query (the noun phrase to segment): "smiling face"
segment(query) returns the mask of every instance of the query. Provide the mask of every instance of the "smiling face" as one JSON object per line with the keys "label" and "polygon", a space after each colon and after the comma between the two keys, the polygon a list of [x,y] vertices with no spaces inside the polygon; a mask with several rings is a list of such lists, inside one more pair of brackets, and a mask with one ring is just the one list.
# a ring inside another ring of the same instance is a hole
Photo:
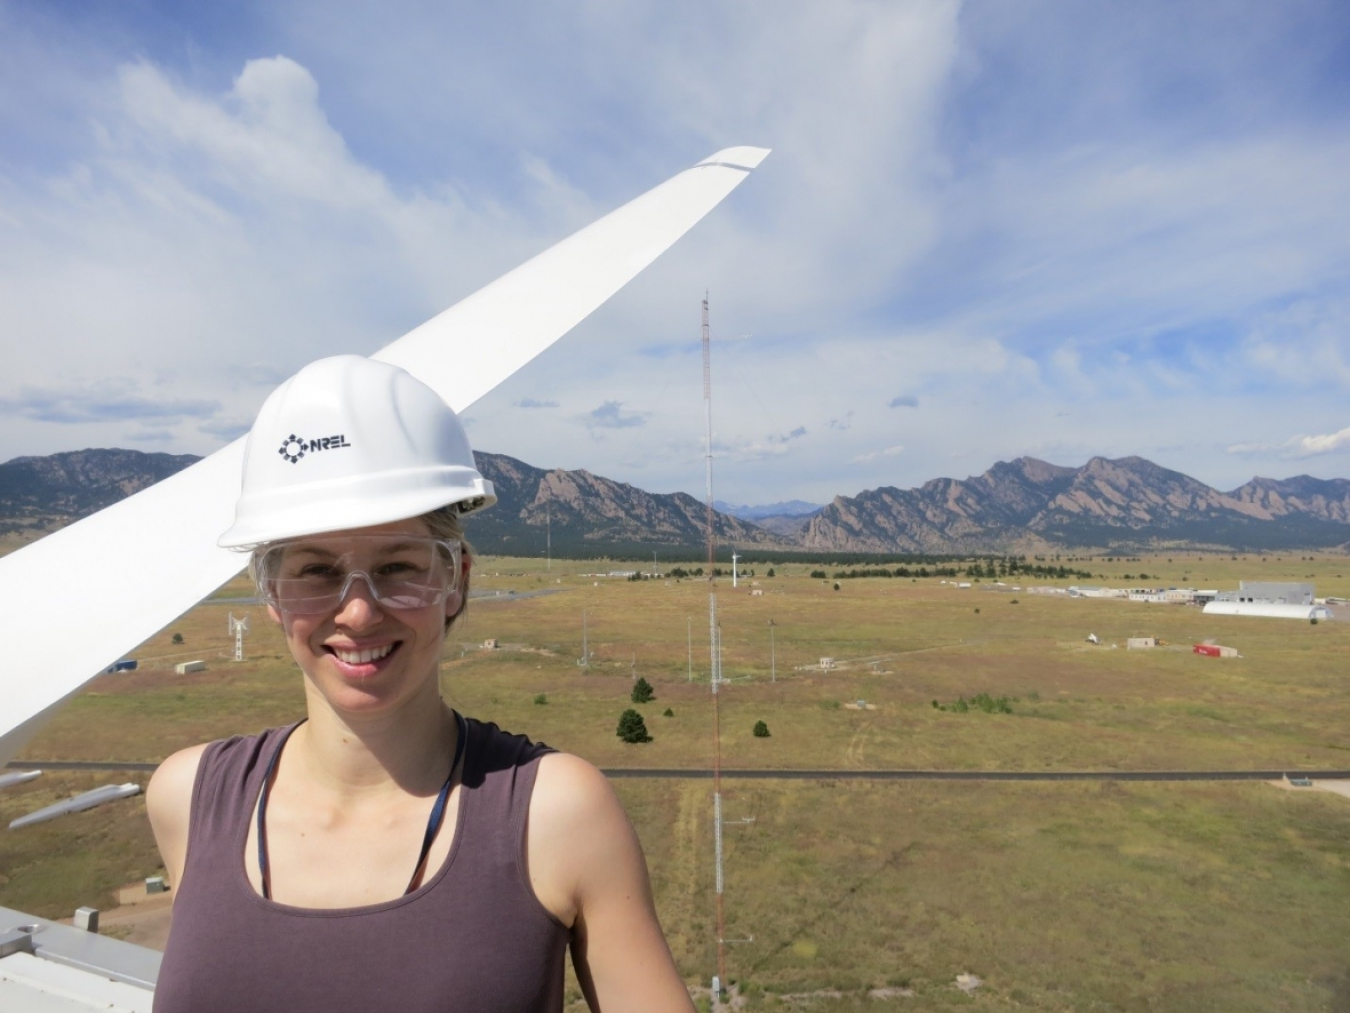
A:
{"label": "smiling face", "polygon": [[[380,604],[369,581],[357,573],[353,579],[331,578],[346,594],[323,612],[287,611],[285,594],[267,608],[283,627],[292,654],[306,676],[307,693],[316,693],[334,710],[352,717],[390,712],[424,698],[438,699],[437,668],[448,620],[461,610],[467,588],[470,561],[467,554],[453,561],[461,569],[457,586],[441,603],[409,608],[396,608]],[[343,573],[358,571],[371,576],[382,590],[386,582],[415,568],[406,546],[431,534],[422,519],[412,519],[369,528],[316,536],[287,544],[281,569],[288,578],[325,579],[338,559]]]}

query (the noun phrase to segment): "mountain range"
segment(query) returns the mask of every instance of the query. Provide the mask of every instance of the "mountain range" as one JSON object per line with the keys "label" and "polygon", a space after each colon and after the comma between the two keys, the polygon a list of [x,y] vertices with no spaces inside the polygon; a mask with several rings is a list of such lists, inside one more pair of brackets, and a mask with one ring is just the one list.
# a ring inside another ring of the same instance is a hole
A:
{"label": "mountain range", "polygon": [[[1025,457],[995,465],[981,475],[961,480],[940,477],[913,489],[885,487],[837,498],[822,508],[796,501],[765,507],[736,507],[714,512],[718,542],[773,553],[844,554],[965,554],[1073,549],[1118,552],[1181,547],[1253,551],[1350,546],[1350,480],[1298,477],[1282,480],[1257,478],[1227,493],[1138,457],[1094,458],[1076,469]],[[537,556],[550,546],[557,556],[644,555],[654,551],[691,558],[704,543],[707,507],[686,493],[656,494],[582,470],[541,469],[502,454],[476,453],[479,470],[494,484],[499,500],[496,508],[468,518],[468,535],[481,552]],[[17,458],[0,465],[0,535],[34,538],[120,499],[193,463],[196,457],[111,449]]]}

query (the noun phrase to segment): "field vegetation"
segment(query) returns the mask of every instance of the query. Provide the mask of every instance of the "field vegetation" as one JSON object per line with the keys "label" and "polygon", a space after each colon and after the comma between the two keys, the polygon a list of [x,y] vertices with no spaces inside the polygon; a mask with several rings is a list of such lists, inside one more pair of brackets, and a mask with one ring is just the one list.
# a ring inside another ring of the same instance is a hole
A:
{"label": "field vegetation", "polygon": [[[728,781],[727,816],[756,822],[726,829],[728,934],[730,974],[749,1009],[1350,1010],[1350,800],[1327,793],[1250,784]],[[1043,596],[1030,587],[1088,582],[1077,577],[993,576],[964,589],[937,577],[812,578],[813,563],[745,563],[757,576],[716,585],[724,654],[723,755],[727,768],[1014,770],[1350,769],[1350,624],[1203,616],[1198,608]],[[482,558],[473,582],[477,591],[560,592],[506,601],[476,598],[441,659],[444,695],[458,709],[584,756],[602,767],[708,767],[712,751],[708,675],[708,583],[694,578],[628,581],[593,574],[640,564]],[[99,677],[28,746],[29,758],[153,762],[190,743],[291,721],[302,713],[300,685],[279,633],[247,598],[247,585],[236,580],[136,650],[138,672]],[[63,917],[80,904],[110,907],[112,888],[159,870],[139,798],[5,835],[0,846],[0,905]],[[705,780],[615,780],[650,857],[658,902],[678,961],[691,983],[706,982],[713,966],[710,784]],[[1319,595],[1350,595],[1350,559],[1329,555],[1179,556],[1028,561],[1105,575],[1091,582],[1231,588],[1241,579],[1315,581]],[[0,793],[0,820],[76,791],[145,774],[57,773]],[[226,616],[250,614],[245,662],[230,662]],[[615,728],[626,709],[638,711],[651,742],[624,742]],[[1200,658],[1189,648],[1207,638],[1239,648],[1240,659]],[[1157,636],[1165,647],[1126,651],[1126,637]],[[206,659],[209,671],[176,677],[174,663]],[[953,984],[962,972],[985,980],[971,996]],[[637,678],[652,686],[652,700],[634,701]]]}

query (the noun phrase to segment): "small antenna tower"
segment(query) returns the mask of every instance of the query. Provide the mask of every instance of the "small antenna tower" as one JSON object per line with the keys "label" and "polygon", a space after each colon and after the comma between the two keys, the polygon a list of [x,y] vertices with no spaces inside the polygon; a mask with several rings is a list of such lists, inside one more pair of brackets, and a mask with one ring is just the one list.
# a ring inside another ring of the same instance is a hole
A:
{"label": "small antenna tower", "polygon": [[589,665],[588,637],[587,620],[587,612],[583,608],[583,632],[582,657],[578,662],[578,666],[588,669]]}
{"label": "small antenna tower", "polygon": [[247,616],[238,619],[230,613],[228,619],[229,634],[234,638],[234,662],[240,662],[244,660],[243,646],[244,634],[248,629],[248,620]]}
{"label": "small antenna tower", "polygon": [[546,570],[551,572],[551,506],[546,506]]}

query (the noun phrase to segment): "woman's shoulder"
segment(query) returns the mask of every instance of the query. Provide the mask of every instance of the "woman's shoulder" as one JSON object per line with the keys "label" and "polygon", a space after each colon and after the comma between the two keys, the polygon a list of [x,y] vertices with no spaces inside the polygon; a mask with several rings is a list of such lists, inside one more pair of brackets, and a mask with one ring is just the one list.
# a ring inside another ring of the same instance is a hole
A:
{"label": "woman's shoulder", "polygon": [[589,835],[596,830],[607,834],[619,823],[627,826],[627,818],[608,778],[596,767],[585,759],[565,752],[552,751],[540,758],[531,807],[531,820],[543,830],[566,839],[575,834]]}
{"label": "woman's shoulder", "polygon": [[604,774],[588,761],[522,735],[503,730],[494,723],[468,718],[471,747],[476,755],[474,766],[489,778],[494,774],[533,766],[534,772],[530,804],[530,819],[555,824],[585,819],[618,804]]}
{"label": "woman's shoulder", "polygon": [[156,813],[168,817],[167,809],[186,816],[186,808],[190,805],[198,774],[204,759],[210,754],[209,764],[218,765],[234,761],[249,766],[275,736],[287,731],[291,726],[267,729],[254,735],[238,735],[188,747],[174,753],[162,761],[152,776],[146,790],[146,804],[152,823],[156,822]]}

